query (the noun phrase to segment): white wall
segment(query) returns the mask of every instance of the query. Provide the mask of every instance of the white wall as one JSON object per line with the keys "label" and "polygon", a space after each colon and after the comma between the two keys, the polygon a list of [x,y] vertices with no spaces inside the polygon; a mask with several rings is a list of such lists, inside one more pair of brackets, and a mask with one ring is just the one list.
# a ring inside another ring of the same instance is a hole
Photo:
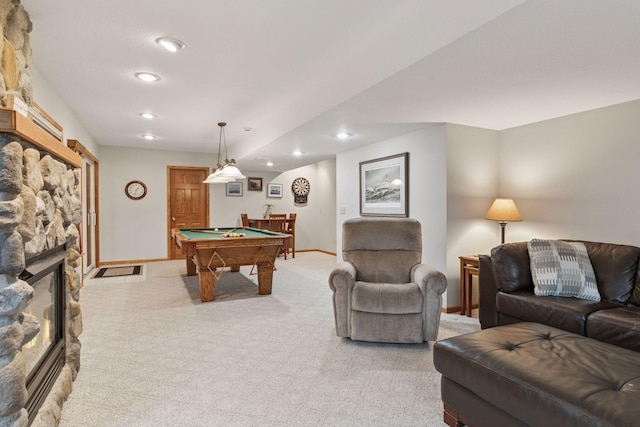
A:
{"label": "white wall", "polygon": [[[475,255],[481,253],[488,253],[492,247],[500,243],[499,225],[495,222],[483,219],[497,193],[498,187],[498,131],[451,124],[447,124],[447,270],[448,288],[445,307],[460,306],[459,277],[459,257],[465,255]],[[478,291],[474,288],[473,299],[477,301]]]}
{"label": "white wall", "polygon": [[[423,237],[423,261],[442,271],[446,271],[447,220],[446,193],[447,183],[446,164],[446,126],[442,124],[427,125],[422,130],[400,136],[361,148],[338,154],[336,161],[336,223],[337,259],[341,261],[342,224],[345,220],[359,216],[359,162],[409,151],[409,216],[421,222]],[[344,208],[345,214],[339,213]]]}
{"label": "white wall", "polygon": [[75,114],[64,102],[55,90],[43,77],[35,67],[29,67],[29,74],[32,80],[34,101],[56,121],[63,127],[63,135],[65,139],[65,146],[68,139],[73,139],[77,140],[93,154],[99,156],[99,147],[95,142],[93,138],[78,119]]}
{"label": "white wall", "polygon": [[[239,225],[239,214],[247,212],[250,218],[262,218],[265,204],[273,204],[273,213],[296,213],[296,250],[311,250],[320,249],[328,252],[335,253],[335,241],[333,240],[335,224],[335,159],[291,170],[280,174],[276,173],[267,174],[263,172],[250,173],[241,169],[247,177],[263,177],[263,192],[247,191],[246,180],[243,185],[243,197],[225,197],[225,185],[211,185],[211,217],[212,225]],[[291,182],[298,177],[304,177],[310,181],[310,191],[307,204],[295,204],[293,195],[291,191]],[[267,198],[267,183],[283,184],[283,198]],[[329,234],[318,230],[332,230]],[[241,162],[237,165],[241,168]]]}
{"label": "white wall", "polygon": [[532,238],[570,238],[628,244],[640,246],[640,228],[637,224],[640,200],[637,194],[640,180],[640,101],[631,102],[502,131],[499,135],[499,192],[514,197],[523,218],[523,222],[508,224],[507,229],[507,241],[528,240]]}
{"label": "white wall", "polygon": [[[307,166],[282,173],[274,182],[284,183],[284,196],[282,200],[285,206],[289,206],[292,212],[297,213],[296,226],[296,249],[319,249],[335,253],[335,243],[333,239],[335,224],[335,159]],[[306,177],[310,183],[310,191],[307,205],[294,205],[293,195],[291,191],[291,182],[298,177]],[[278,204],[273,212],[278,212]],[[330,234],[322,230],[331,230]]]}
{"label": "white wall", "polygon": [[[188,153],[141,149],[131,149],[116,147],[102,146],[100,152],[99,200],[100,208],[99,226],[100,230],[100,262],[107,262],[133,260],[166,259],[168,246],[167,227],[167,166],[209,166],[213,160],[199,153]],[[131,200],[125,194],[124,185],[131,180],[142,180],[147,186],[147,196],[140,200]]]}
{"label": "white wall", "polygon": [[334,232],[336,228],[336,160],[332,159],[324,162],[317,163],[317,173],[316,178],[318,182],[315,198],[317,196],[319,203],[317,222],[323,226],[320,233],[316,227],[314,235],[317,240],[317,248],[324,251],[337,254],[337,245],[336,236]]}
{"label": "white wall", "polygon": [[[161,259],[167,259],[167,166],[210,166],[216,160],[211,156],[204,156],[200,153],[191,153],[102,146],[100,160],[100,262]],[[328,161],[279,174],[247,171],[238,165],[247,177],[262,177],[264,190],[260,192],[247,191],[246,180],[243,180],[243,197],[226,197],[225,185],[216,184],[210,185],[210,226],[235,226],[240,224],[240,213],[248,213],[250,217],[262,218],[265,203],[275,204],[274,212],[297,213],[296,228],[296,250],[321,249],[334,253],[336,246],[317,233],[317,229],[334,229],[335,196],[333,190],[336,181],[326,177],[335,174],[335,161]],[[303,176],[310,180],[311,190],[307,205],[294,205],[290,182],[298,176]],[[128,198],[124,193],[124,185],[131,180],[141,180],[147,185],[148,193],[144,199],[135,201]],[[270,182],[283,184],[283,198],[266,198],[266,186]]]}

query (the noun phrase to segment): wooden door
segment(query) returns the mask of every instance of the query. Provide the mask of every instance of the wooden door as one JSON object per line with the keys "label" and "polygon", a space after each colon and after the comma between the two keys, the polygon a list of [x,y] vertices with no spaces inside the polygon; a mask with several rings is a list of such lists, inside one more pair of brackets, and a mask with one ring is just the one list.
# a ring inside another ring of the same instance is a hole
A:
{"label": "wooden door", "polygon": [[169,213],[168,223],[169,259],[185,258],[180,250],[171,239],[170,228],[200,228],[207,227],[209,223],[209,185],[201,183],[208,177],[209,169],[205,167],[180,167],[168,166],[168,183]]}

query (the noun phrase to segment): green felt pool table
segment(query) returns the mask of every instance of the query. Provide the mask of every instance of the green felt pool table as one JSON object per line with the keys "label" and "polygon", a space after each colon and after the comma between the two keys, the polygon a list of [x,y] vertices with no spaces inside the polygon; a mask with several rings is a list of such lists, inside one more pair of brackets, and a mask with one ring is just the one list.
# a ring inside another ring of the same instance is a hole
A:
{"label": "green felt pool table", "polygon": [[[269,231],[251,228],[217,228],[171,229],[171,236],[186,258],[187,274],[191,276],[196,274],[196,268],[199,275],[201,302],[213,301],[215,297],[215,282],[220,278],[224,268],[229,267],[231,271],[238,272],[241,265],[252,265],[250,275],[257,274],[259,294],[271,294],[273,275],[275,268],[275,261],[288,235]],[[244,234],[244,236],[235,236],[230,232]]]}

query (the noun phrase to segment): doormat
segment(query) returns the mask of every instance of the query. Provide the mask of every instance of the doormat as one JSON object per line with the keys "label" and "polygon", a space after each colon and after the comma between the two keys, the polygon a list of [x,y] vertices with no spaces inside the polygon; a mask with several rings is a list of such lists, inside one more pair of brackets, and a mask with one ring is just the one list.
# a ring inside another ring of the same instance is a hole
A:
{"label": "doormat", "polygon": [[92,278],[113,277],[137,275],[142,274],[142,265],[137,265],[135,266],[114,267],[102,268]]}

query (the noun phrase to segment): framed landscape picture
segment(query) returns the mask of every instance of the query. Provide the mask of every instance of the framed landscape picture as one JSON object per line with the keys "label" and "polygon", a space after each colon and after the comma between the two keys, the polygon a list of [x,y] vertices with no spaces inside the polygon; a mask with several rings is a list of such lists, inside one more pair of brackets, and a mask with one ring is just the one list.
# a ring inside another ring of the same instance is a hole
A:
{"label": "framed landscape picture", "polygon": [[230,182],[226,183],[226,196],[235,197],[241,197],[243,194],[243,187],[242,182]]}
{"label": "framed landscape picture", "polygon": [[262,191],[263,187],[263,182],[261,177],[249,177],[248,180],[248,191]]}
{"label": "framed landscape picture", "polygon": [[375,216],[408,217],[409,213],[409,152],[399,154],[362,162],[360,162],[360,216]]}
{"label": "framed landscape picture", "polygon": [[282,198],[283,196],[283,185],[281,184],[269,183],[267,187],[267,197],[272,198]]}

